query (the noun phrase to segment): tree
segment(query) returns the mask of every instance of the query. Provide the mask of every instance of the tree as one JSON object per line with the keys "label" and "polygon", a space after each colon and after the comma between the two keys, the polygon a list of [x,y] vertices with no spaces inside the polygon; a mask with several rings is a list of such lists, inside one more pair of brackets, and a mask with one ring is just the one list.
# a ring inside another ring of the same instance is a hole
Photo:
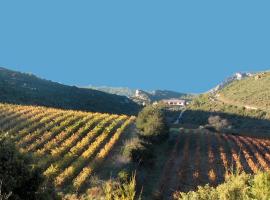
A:
{"label": "tree", "polygon": [[4,194],[11,194],[9,199],[25,199],[29,200],[34,199],[46,199],[54,198],[51,196],[45,196],[45,192],[41,190],[41,186],[44,180],[44,179],[40,170],[36,168],[31,164],[32,160],[30,156],[24,155],[18,151],[14,145],[6,139],[0,139],[0,180],[2,183],[1,192]]}
{"label": "tree", "polygon": [[144,108],[139,114],[137,118],[136,125],[140,132],[141,137],[152,142],[158,142],[162,141],[168,137],[169,130],[169,126],[167,124],[164,112],[161,106],[152,106],[152,105]]}

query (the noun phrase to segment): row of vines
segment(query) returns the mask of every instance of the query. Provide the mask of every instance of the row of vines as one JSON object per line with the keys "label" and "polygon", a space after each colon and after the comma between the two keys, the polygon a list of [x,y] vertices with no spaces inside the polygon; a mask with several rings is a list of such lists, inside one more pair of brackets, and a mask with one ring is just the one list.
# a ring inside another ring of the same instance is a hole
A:
{"label": "row of vines", "polygon": [[173,150],[164,168],[157,186],[157,192],[161,193],[165,196],[172,195],[174,191],[182,191],[184,192],[196,189],[198,185],[202,185],[209,184],[214,186],[219,184],[224,181],[226,176],[230,173],[236,170],[240,171],[244,171],[248,173],[255,173],[259,171],[267,171],[270,167],[270,140],[240,136],[236,136],[227,134],[211,133],[207,131],[199,130],[180,131],[180,132]]}
{"label": "row of vines", "polygon": [[54,184],[59,191],[63,191],[67,193],[74,192],[84,192],[90,186],[88,180],[93,173],[100,168],[102,162],[111,151],[129,125],[134,121],[134,117],[130,117],[125,115],[116,115],[84,112],[31,106],[24,106],[5,104],[0,104],[0,131],[5,134],[9,135],[21,151],[33,154],[37,164],[43,171],[48,180],[54,183]]}

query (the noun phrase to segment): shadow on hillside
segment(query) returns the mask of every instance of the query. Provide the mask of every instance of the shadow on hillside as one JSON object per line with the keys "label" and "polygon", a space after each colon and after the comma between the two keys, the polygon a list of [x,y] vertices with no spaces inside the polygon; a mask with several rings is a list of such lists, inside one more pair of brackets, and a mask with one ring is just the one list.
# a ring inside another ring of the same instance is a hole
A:
{"label": "shadow on hillside", "polygon": [[230,131],[226,131],[226,133],[231,133],[237,135],[244,135],[260,137],[270,137],[270,120],[263,119],[233,114],[221,112],[209,112],[200,110],[198,111],[191,110],[187,110],[180,121],[180,126],[186,126],[194,128],[199,128],[200,126],[204,126],[208,124],[208,120],[210,116],[219,116],[223,119],[225,119],[232,125],[232,129]]}

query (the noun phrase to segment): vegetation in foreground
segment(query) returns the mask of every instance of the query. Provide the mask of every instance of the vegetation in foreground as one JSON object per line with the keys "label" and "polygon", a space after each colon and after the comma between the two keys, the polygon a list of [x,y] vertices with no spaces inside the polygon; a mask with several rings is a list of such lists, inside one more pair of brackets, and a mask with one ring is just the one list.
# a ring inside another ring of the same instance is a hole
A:
{"label": "vegetation in foreground", "polygon": [[261,170],[267,172],[270,168],[270,139],[261,139],[242,136],[236,136],[228,134],[215,133],[202,129],[196,129],[190,130],[184,129],[179,132],[174,146],[163,169],[155,194],[160,198],[169,199],[174,191],[180,190],[182,192],[187,192],[195,189],[200,185],[208,184],[212,186],[215,186],[224,182],[228,172],[231,168],[240,170],[249,174],[257,173]]}
{"label": "vegetation in foreground", "polygon": [[66,200],[119,200],[140,200],[141,198],[141,194],[136,191],[136,175],[134,174],[129,179],[127,174],[124,177],[120,175],[115,179],[111,179],[107,181],[103,181],[97,185],[97,186],[90,189],[84,194],[78,197],[76,194],[67,195],[63,198]]}
{"label": "vegetation in foreground", "polygon": [[10,199],[14,199],[18,200],[23,199],[31,200],[38,199],[57,199],[57,197],[52,186],[48,184],[43,185],[45,178],[39,168],[34,166],[33,161],[31,156],[21,153],[18,150],[9,140],[9,138],[2,135],[0,139],[0,159],[1,163],[0,168],[0,200]]}
{"label": "vegetation in foreground", "polygon": [[173,195],[176,200],[266,200],[270,199],[270,172],[259,172],[254,175],[247,174],[245,173],[233,174],[227,177],[225,182],[221,184],[216,187],[212,187],[207,184],[206,186],[199,186],[197,191],[191,191],[186,193],[178,192]]}

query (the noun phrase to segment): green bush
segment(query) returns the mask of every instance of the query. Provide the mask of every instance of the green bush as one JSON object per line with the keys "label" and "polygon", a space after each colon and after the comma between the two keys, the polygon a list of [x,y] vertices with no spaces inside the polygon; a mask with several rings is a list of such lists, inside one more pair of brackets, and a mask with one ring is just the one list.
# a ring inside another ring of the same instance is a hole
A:
{"label": "green bush", "polygon": [[137,118],[136,125],[140,132],[141,137],[149,141],[154,142],[158,142],[163,141],[168,138],[169,128],[166,121],[165,114],[163,110],[160,106],[147,106],[140,112]]}
{"label": "green bush", "polygon": [[44,181],[41,171],[38,169],[33,167],[32,164],[31,157],[21,154],[15,147],[15,146],[5,139],[0,139],[0,181],[2,182],[1,193],[4,194],[11,194],[10,199],[25,199],[29,200],[34,199],[50,199],[54,198],[52,195],[46,196],[45,187],[41,187]]}
{"label": "green bush", "polygon": [[125,141],[121,150],[122,155],[127,158],[132,158],[132,152],[134,149],[138,149],[142,148],[141,140],[137,137],[133,138],[132,138]]}
{"label": "green bush", "polygon": [[136,180],[135,175],[133,175],[125,180],[120,181],[113,179],[103,182],[101,186],[97,187],[90,188],[84,195],[80,196],[74,194],[72,195],[66,195],[63,199],[69,200],[73,199],[80,200],[101,200],[99,199],[106,200],[138,200],[142,199],[140,197],[141,195],[136,192]]}
{"label": "green bush", "polygon": [[257,199],[270,199],[270,171],[269,173],[265,173],[261,172],[254,177],[251,183],[252,184],[251,191],[252,196]]}
{"label": "green bush", "polygon": [[197,191],[193,191],[186,193],[179,192],[174,195],[175,199],[180,200],[245,200],[249,199],[256,200],[270,200],[270,172],[260,172],[252,176],[246,173],[236,174],[229,176],[224,183],[220,185],[215,188],[208,185],[204,186],[199,186]]}
{"label": "green bush", "polygon": [[123,183],[116,182],[110,181],[104,183],[103,187],[103,191],[105,195],[105,200],[130,200],[141,199],[139,194],[139,196],[140,197],[135,197],[138,196],[136,193],[136,179],[134,174],[130,179]]}

